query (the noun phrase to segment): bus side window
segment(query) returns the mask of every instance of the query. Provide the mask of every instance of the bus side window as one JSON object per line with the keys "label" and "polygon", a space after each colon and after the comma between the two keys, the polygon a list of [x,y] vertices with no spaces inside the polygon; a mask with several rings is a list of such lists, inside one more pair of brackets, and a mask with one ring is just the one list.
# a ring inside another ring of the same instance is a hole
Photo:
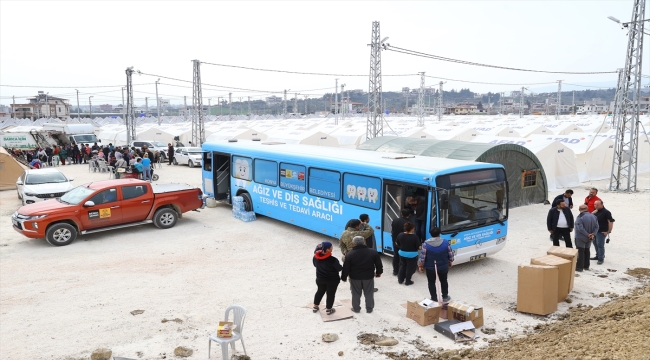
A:
{"label": "bus side window", "polygon": [[305,183],[305,166],[291,164],[285,163],[280,163],[280,187],[288,190],[300,192],[304,193],[306,188]]}
{"label": "bus side window", "polygon": [[339,172],[312,168],[310,168],[309,171],[309,183],[308,181],[309,194],[337,201],[340,200],[340,194],[341,184],[340,179],[341,177]]}
{"label": "bus side window", "polygon": [[377,178],[360,175],[345,173],[343,179],[344,202],[373,209],[380,209],[381,205],[381,180]]}
{"label": "bus side window", "polygon": [[237,156],[232,156],[232,175],[234,178],[251,181],[252,158]]}
{"label": "bus side window", "polygon": [[278,182],[278,166],[276,162],[267,160],[255,159],[254,164],[253,170],[254,180],[257,183],[266,185],[271,186],[277,186]]}

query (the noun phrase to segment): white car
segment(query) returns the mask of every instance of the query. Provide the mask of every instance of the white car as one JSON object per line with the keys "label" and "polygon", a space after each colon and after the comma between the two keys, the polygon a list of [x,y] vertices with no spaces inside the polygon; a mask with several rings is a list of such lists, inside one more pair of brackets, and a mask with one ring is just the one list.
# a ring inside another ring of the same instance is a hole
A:
{"label": "white car", "polygon": [[43,200],[59,198],[75,187],[71,183],[74,179],[68,178],[56,168],[46,168],[42,169],[26,169],[16,182],[18,199],[22,199],[22,205],[31,204]]}
{"label": "white car", "polygon": [[174,157],[173,161],[174,165],[183,164],[188,164],[189,167],[202,166],[203,157],[203,153],[201,148],[197,147],[180,147],[175,150]]}

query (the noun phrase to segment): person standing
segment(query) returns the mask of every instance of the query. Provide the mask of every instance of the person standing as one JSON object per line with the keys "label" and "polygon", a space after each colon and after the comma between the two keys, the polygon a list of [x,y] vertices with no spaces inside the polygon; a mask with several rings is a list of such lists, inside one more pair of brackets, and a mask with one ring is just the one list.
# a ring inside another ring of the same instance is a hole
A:
{"label": "person standing", "polygon": [[401,217],[393,220],[391,224],[391,235],[393,246],[393,275],[398,276],[400,260],[399,251],[400,250],[399,245],[397,242],[398,235],[403,232],[405,224],[410,222],[414,225],[409,218],[412,213],[410,209],[405,207],[401,211]]}
{"label": "person standing", "polygon": [[426,238],[426,221],[427,217],[426,210],[426,199],[420,195],[420,189],[418,189],[414,195],[407,198],[407,203],[405,207],[410,209],[412,213],[412,221],[415,226],[415,234],[420,238],[421,244]]}
{"label": "person standing", "polygon": [[74,164],[78,164],[79,162],[80,151],[79,146],[75,143],[73,147],[72,148],[72,156],[73,162]]}
{"label": "person standing", "polygon": [[588,212],[593,213],[595,209],[594,203],[599,200],[601,199],[597,197],[598,189],[594,187],[592,187],[589,192],[589,194],[585,199],[585,200],[584,204],[588,206]]}
{"label": "person standing", "polygon": [[[376,249],[376,242],[374,233],[374,229],[373,232],[371,236],[367,238],[366,239],[366,244],[369,248]],[[362,214],[358,217],[361,222],[366,224],[372,228],[373,227],[369,224],[370,218],[368,214]]]}
{"label": "person standing", "polygon": [[596,210],[594,214],[596,216],[598,223],[598,231],[596,234],[596,239],[594,242],[594,246],[596,250],[596,257],[590,259],[597,260],[597,265],[602,265],[605,257],[605,247],[606,239],[612,231],[615,220],[612,217],[611,212],[604,207],[603,201],[599,199],[594,202],[594,205]]}
{"label": "person standing", "polygon": [[550,209],[547,216],[547,229],[553,236],[553,246],[559,246],[559,238],[563,237],[567,248],[572,248],[572,243],[570,234],[573,230],[574,224],[574,219],[571,210],[568,209],[563,199],[557,201],[556,207]]}
{"label": "person standing", "polygon": [[144,157],[142,160],[142,164],[143,180],[147,181],[147,180],[151,181],[151,161],[148,153],[144,153]]}
{"label": "person standing", "polygon": [[416,227],[410,222],[404,223],[404,232],[400,233],[397,238],[400,247],[399,254],[400,262],[398,276],[398,283],[407,285],[408,286],[414,283],[411,279],[417,268],[417,263],[419,252],[422,243],[419,237],[414,232]]}
{"label": "person standing", "polygon": [[430,231],[432,237],[425,241],[422,247],[422,251],[419,257],[418,262],[419,270],[421,273],[426,271],[430,299],[434,301],[438,301],[438,296],[435,283],[437,278],[440,281],[441,287],[442,302],[449,302],[451,299],[448,292],[448,282],[447,277],[449,268],[453,266],[454,258],[454,254],[448,242],[440,237],[441,230],[437,227],[433,227]]}
{"label": "person standing", "polygon": [[174,148],[172,144],[170,143],[168,143],[168,148],[167,153],[169,162],[168,165],[172,165],[173,160],[174,156]]}
{"label": "person standing", "polygon": [[60,161],[62,165],[66,165],[66,160],[68,155],[67,148],[65,147],[61,147],[58,154]]}
{"label": "person standing", "polygon": [[596,233],[598,232],[598,221],[595,215],[588,212],[588,205],[581,204],[579,207],[580,214],[575,218],[575,243],[578,250],[578,256],[576,268],[576,271],[581,272],[584,270],[589,270],[590,266],[590,253],[591,241],[594,241]]}
{"label": "person standing", "polygon": [[353,239],[354,246],[345,257],[341,279],[344,283],[350,276],[350,287],[352,298],[352,311],[358,314],[361,310],[360,301],[363,293],[367,313],[372,313],[374,306],[374,277],[379,278],[383,272],[383,266],[379,255],[375,249],[368,248],[365,244],[365,238],[361,236],[355,236]]}
{"label": "person standing", "polygon": [[367,223],[363,223],[357,219],[353,219],[348,221],[347,228],[342,234],[340,238],[340,249],[344,257],[345,257],[350,250],[355,246],[353,242],[354,237],[359,236],[363,237],[364,240],[368,238],[375,232]]}
{"label": "person standing", "polygon": [[551,205],[552,207],[556,207],[557,205],[557,201],[562,200],[564,200],[565,204],[571,209],[573,208],[573,202],[572,200],[573,190],[569,189],[564,192],[564,193],[559,195],[555,197]]}
{"label": "person standing", "polygon": [[313,311],[315,312],[319,311],[319,305],[324,295],[327,294],[326,301],[326,314],[329,315],[335,312],[333,306],[335,299],[336,290],[340,282],[339,272],[343,269],[338,259],[332,256],[333,247],[331,242],[325,241],[318,245],[313,257],[313,263],[316,268],[316,276],[317,292],[315,293]]}

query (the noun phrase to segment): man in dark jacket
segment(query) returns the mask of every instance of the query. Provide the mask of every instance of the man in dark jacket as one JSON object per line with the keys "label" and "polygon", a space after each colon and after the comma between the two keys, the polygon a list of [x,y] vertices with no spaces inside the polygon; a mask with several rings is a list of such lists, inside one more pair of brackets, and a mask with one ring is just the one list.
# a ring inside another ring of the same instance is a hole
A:
{"label": "man in dark jacket", "polygon": [[555,197],[551,205],[552,207],[556,207],[559,200],[564,200],[569,209],[573,209],[573,202],[572,200],[573,190],[569,189],[564,192],[564,193],[559,195]]}
{"label": "man in dark jacket", "polygon": [[396,276],[398,275],[400,259],[398,252],[400,249],[397,240],[398,235],[404,231],[404,225],[408,222],[413,222],[408,218],[411,216],[412,212],[410,208],[403,208],[401,211],[401,217],[393,220],[391,224],[391,235],[393,246],[393,275]]}
{"label": "man in dark jacket", "polygon": [[168,165],[172,165],[173,160],[174,156],[174,148],[171,143],[168,143],[168,152],[167,150],[168,158]]}
{"label": "man in dark jacket", "polygon": [[563,236],[567,248],[573,248],[570,235],[574,227],[574,219],[571,210],[567,207],[563,199],[557,201],[557,206],[549,210],[547,217],[547,229],[553,236],[553,246],[559,246],[559,237]]}
{"label": "man in dark jacket", "polygon": [[345,257],[341,279],[346,283],[348,275],[350,278],[350,288],[352,296],[352,312],[359,313],[361,309],[360,304],[362,292],[365,299],[365,304],[367,313],[371,313],[374,308],[374,277],[379,278],[383,272],[383,266],[379,255],[375,249],[371,249],[366,246],[364,237],[356,235],[353,239],[354,247],[349,251]]}
{"label": "man in dark jacket", "polygon": [[332,243],[325,241],[316,248],[313,259],[313,263],[316,268],[316,277],[317,291],[314,298],[314,303],[313,312],[319,311],[319,305],[324,295],[327,294],[326,303],[326,314],[330,316],[335,310],[333,307],[336,291],[340,281],[339,272],[343,269],[338,259],[332,256]]}
{"label": "man in dark jacket", "polygon": [[604,207],[603,201],[599,199],[594,202],[595,211],[594,214],[596,216],[598,223],[598,231],[596,234],[596,238],[594,242],[594,246],[596,250],[596,257],[591,259],[596,260],[598,265],[602,265],[605,257],[605,247],[606,239],[612,231],[614,222],[611,212]]}
{"label": "man in dark jacket", "polygon": [[598,231],[598,221],[595,215],[588,212],[588,206],[582,203],[579,207],[580,212],[575,221],[575,244],[578,251],[578,256],[576,268],[576,271],[581,272],[584,270],[589,270],[590,266],[590,250],[591,242],[595,240],[596,234]]}

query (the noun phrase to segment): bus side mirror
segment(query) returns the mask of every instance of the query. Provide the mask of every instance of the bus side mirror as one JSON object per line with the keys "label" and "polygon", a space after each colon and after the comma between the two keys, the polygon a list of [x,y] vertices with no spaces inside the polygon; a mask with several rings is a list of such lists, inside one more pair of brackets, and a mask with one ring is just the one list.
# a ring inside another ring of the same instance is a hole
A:
{"label": "bus side mirror", "polygon": [[449,198],[448,194],[444,193],[440,195],[439,208],[443,210],[447,210],[449,207]]}

